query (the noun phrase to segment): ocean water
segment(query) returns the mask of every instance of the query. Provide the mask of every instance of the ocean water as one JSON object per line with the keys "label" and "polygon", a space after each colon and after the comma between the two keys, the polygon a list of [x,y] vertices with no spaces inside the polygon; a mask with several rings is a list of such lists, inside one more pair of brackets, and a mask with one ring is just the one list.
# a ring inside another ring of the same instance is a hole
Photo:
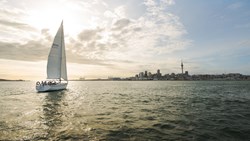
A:
{"label": "ocean water", "polygon": [[69,83],[67,90],[55,92],[37,93],[35,90],[35,82],[0,82],[0,140],[72,140],[101,141],[149,141],[174,140],[201,141],[212,140],[230,141],[250,140],[250,81],[106,81],[76,81]]}

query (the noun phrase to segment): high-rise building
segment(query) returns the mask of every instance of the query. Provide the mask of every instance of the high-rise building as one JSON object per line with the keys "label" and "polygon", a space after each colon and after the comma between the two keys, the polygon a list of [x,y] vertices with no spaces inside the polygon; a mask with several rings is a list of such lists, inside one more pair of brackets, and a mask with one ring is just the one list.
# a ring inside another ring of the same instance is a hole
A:
{"label": "high-rise building", "polygon": [[148,75],[147,71],[145,71],[144,76],[144,77],[148,77]]}
{"label": "high-rise building", "polygon": [[160,74],[160,69],[158,69],[157,72],[157,74]]}
{"label": "high-rise building", "polygon": [[139,78],[142,79],[143,79],[144,75],[144,73],[142,72],[139,73]]}
{"label": "high-rise building", "polygon": [[157,72],[157,78],[160,79],[161,77],[160,69],[158,69]]}
{"label": "high-rise building", "polygon": [[152,73],[150,72],[148,72],[148,77],[151,78],[152,77]]}
{"label": "high-rise building", "polygon": [[183,65],[184,67],[182,60],[181,59],[181,64],[182,76],[183,74]]}

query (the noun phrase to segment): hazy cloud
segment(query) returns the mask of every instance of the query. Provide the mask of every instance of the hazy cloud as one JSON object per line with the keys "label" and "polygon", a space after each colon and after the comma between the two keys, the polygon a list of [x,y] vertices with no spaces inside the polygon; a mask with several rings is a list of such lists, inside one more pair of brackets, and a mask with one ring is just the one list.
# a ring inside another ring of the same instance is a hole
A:
{"label": "hazy cloud", "polygon": [[123,4],[122,6],[120,6],[114,9],[114,11],[115,15],[116,15],[120,18],[126,18],[127,16],[126,12],[126,8]]}
{"label": "hazy cloud", "polygon": [[86,41],[97,40],[101,38],[99,34],[100,31],[101,33],[102,29],[98,29],[100,28],[96,29],[90,29],[84,30],[79,34],[78,35],[79,40],[82,41]]}
{"label": "hazy cloud", "polygon": [[3,19],[11,19],[11,17],[21,18],[19,17],[25,14],[24,13],[22,10],[21,10],[14,8],[15,9],[11,8],[7,8],[9,9],[2,7],[0,9],[0,17]]}
{"label": "hazy cloud", "polygon": [[[98,26],[84,29],[79,29],[79,34],[65,36],[67,55],[67,60],[74,63],[110,66],[114,67],[120,63],[123,64],[130,64],[137,63],[146,59],[150,59],[156,55],[170,53],[174,51],[184,49],[191,41],[184,39],[183,36],[186,32],[178,17],[170,12],[166,12],[168,7],[169,6],[174,4],[174,0],[159,0],[161,1],[145,0],[143,3],[146,9],[146,13],[144,13],[136,19],[129,18],[127,14],[127,7],[123,5],[110,9],[106,3],[100,0],[93,1],[92,3],[87,3],[76,0],[78,4],[82,5],[90,10],[93,5],[97,6],[101,9],[103,9],[103,13],[96,13],[93,15],[98,16],[103,15],[106,21],[102,23],[92,23]],[[0,42],[1,52],[1,58],[17,60],[38,61],[47,59],[48,52],[53,40],[53,36],[48,29],[42,29],[40,34],[41,38],[31,39],[21,43],[17,42]],[[27,30],[32,30],[32,27],[25,23],[7,20],[0,20],[0,24],[7,27],[24,29]],[[14,17],[16,12],[12,13],[5,10],[5,13]],[[101,19],[101,16],[96,18]]]}
{"label": "hazy cloud", "polygon": [[120,30],[129,25],[130,21],[131,20],[127,19],[123,18],[125,19],[119,19],[119,20],[115,22],[113,26],[114,26],[113,29],[114,30]]}
{"label": "hazy cloud", "polygon": [[51,42],[52,42],[52,38],[53,38],[49,33],[49,29],[43,29],[42,28],[41,33],[44,37],[45,39]]}
{"label": "hazy cloud", "polygon": [[[120,28],[121,32],[126,34],[119,36],[127,43],[127,47],[134,52],[137,52],[132,56],[151,57],[156,54],[163,54],[170,53],[177,50],[181,50],[188,46],[192,42],[182,37],[186,34],[184,27],[180,22],[178,17],[170,13],[166,13],[167,7],[175,3],[170,0],[163,1],[163,0],[159,2],[151,0],[146,0],[144,3],[146,7],[147,12],[139,18],[134,20],[130,20],[129,25],[125,28]],[[123,21],[120,23],[129,23]]]}
{"label": "hazy cloud", "polygon": [[87,58],[94,59],[99,59],[101,58],[105,60],[119,58],[123,60],[137,58],[141,58],[142,60],[149,57],[150,58],[157,54],[163,54],[170,53],[177,50],[181,50],[188,46],[192,42],[182,37],[186,32],[183,26],[179,21],[178,17],[172,14],[165,11],[167,7],[175,3],[171,0],[162,0],[158,2],[150,0],[146,0],[144,3],[147,9],[146,13],[137,19],[121,18],[126,16],[117,16],[118,11],[126,11],[126,7],[122,6],[117,7],[113,10],[107,10],[104,14],[107,18],[111,18],[113,22],[110,24],[100,28],[84,30],[78,34],[78,39],[73,39],[72,45],[76,52],[80,54],[84,54]]}
{"label": "hazy cloud", "polygon": [[0,25],[6,26],[10,27],[15,28],[26,30],[34,30],[36,29],[32,27],[27,24],[13,21],[1,20],[0,21]]}
{"label": "hazy cloud", "polygon": [[0,58],[3,59],[17,60],[30,61],[34,61],[45,60],[47,55],[48,55],[48,48],[44,47],[45,44],[41,44],[44,43],[40,40],[36,41],[29,41],[23,44],[19,43],[15,43],[11,42],[12,43],[4,42],[0,41]]}

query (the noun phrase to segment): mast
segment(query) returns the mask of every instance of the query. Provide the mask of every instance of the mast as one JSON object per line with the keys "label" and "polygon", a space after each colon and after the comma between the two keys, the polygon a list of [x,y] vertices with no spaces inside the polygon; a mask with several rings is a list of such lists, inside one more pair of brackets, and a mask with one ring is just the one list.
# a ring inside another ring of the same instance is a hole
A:
{"label": "mast", "polygon": [[61,36],[61,42],[60,55],[60,60],[59,58],[60,62],[60,78],[59,79],[61,83],[61,77],[62,69],[61,71],[62,67],[62,48],[63,42],[62,44],[63,40],[64,33],[63,30],[63,19],[61,23],[61,29],[62,27],[61,31],[62,29]]}
{"label": "mast", "polygon": [[68,81],[67,77],[67,73],[66,60],[65,44],[64,39],[64,31],[63,26],[63,22],[62,20],[61,27],[61,35],[60,39],[61,49],[59,52],[60,56],[59,60],[60,58],[59,64],[60,62],[60,67],[59,65],[60,71],[60,80],[62,80],[62,79],[66,81]]}

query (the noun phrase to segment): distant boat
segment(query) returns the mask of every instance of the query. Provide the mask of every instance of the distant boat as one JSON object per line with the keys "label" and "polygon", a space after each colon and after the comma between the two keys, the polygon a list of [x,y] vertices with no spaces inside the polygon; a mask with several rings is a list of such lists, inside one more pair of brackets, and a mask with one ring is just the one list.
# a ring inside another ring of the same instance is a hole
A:
{"label": "distant boat", "polygon": [[48,58],[47,65],[47,80],[43,81],[39,82],[41,81],[36,82],[36,90],[39,92],[51,91],[60,90],[66,89],[68,82],[66,64],[65,45],[64,41],[63,22],[63,20],[58,30],[53,42]]}

